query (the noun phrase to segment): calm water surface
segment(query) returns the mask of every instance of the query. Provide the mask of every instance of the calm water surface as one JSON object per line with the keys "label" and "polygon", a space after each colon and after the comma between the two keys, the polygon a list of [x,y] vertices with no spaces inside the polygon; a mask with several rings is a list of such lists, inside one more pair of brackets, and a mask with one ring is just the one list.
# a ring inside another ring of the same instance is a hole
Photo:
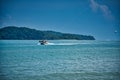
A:
{"label": "calm water surface", "polygon": [[38,44],[38,40],[1,40],[0,43],[0,80],[120,80],[120,42],[118,41],[88,41],[70,40],[52,40],[48,42],[51,42],[47,45],[40,45]]}

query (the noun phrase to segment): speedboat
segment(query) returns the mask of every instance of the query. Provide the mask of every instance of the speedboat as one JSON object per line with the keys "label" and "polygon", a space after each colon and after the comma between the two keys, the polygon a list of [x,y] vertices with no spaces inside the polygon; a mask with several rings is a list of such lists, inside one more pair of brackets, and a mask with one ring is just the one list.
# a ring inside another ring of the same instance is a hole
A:
{"label": "speedboat", "polygon": [[39,42],[41,45],[45,45],[48,44],[48,41],[44,40],[40,40]]}

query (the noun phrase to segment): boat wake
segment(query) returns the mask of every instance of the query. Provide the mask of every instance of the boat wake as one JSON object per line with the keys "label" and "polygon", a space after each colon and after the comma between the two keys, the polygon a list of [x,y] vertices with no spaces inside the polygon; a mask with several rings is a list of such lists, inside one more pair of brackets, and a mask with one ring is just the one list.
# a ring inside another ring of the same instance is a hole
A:
{"label": "boat wake", "polygon": [[[78,43],[46,43],[48,44],[44,44],[47,45],[78,45]],[[39,42],[37,45],[41,45]]]}

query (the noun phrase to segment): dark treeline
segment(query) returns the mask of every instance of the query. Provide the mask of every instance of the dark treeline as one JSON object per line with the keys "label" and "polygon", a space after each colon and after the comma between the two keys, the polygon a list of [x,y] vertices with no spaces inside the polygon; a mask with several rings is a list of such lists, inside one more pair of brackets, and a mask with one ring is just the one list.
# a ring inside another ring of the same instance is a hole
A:
{"label": "dark treeline", "polygon": [[0,29],[0,39],[3,40],[35,40],[42,39],[40,40],[44,39],[51,40],[66,39],[70,39],[83,40],[94,40],[96,39],[92,36],[83,35],[75,34],[63,33],[52,31],[42,31],[34,29],[26,28],[27,27],[22,27],[8,26],[9,27],[5,27]]}

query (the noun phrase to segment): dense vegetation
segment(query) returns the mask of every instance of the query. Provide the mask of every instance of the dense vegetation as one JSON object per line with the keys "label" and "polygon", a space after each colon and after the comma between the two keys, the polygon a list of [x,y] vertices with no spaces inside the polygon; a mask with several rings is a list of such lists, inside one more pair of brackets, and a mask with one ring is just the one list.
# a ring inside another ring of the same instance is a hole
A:
{"label": "dense vegetation", "polygon": [[40,39],[43,40],[41,39],[53,40],[58,39],[56,40],[61,39],[69,39],[84,40],[94,40],[96,39],[92,36],[82,35],[75,34],[63,33],[52,31],[42,31],[28,28],[24,27],[17,27],[13,26],[9,26],[7,27],[1,28],[0,31],[0,39],[3,40],[1,39],[5,40],[3,39],[8,40],[14,40],[12,39],[19,40],[26,40],[24,39],[29,40],[36,40]]}

